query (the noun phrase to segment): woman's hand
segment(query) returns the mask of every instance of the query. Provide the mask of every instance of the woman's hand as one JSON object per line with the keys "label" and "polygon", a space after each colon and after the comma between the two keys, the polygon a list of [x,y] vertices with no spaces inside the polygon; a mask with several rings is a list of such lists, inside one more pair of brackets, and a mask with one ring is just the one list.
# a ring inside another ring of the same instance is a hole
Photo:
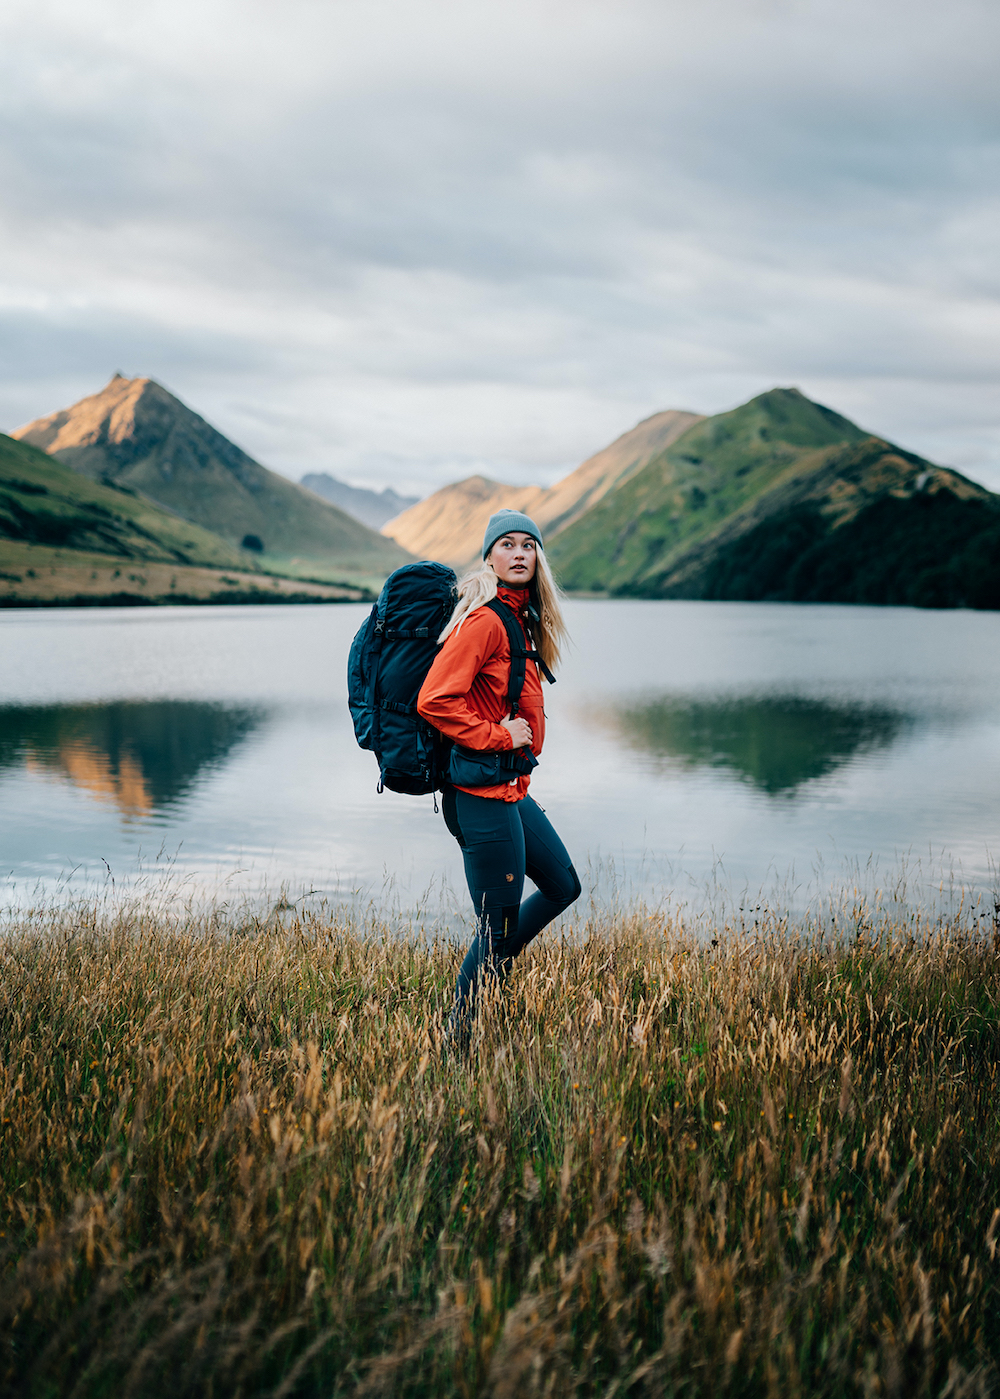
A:
{"label": "woman's hand", "polygon": [[530,745],[533,735],[529,723],[521,717],[512,718],[508,717],[501,721],[503,727],[507,728],[511,734],[512,748],[516,749]]}

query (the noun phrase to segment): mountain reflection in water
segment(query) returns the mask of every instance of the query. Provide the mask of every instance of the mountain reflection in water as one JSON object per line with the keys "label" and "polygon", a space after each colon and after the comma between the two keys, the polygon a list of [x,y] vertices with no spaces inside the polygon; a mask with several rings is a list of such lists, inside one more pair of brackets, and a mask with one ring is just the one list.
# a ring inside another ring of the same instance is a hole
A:
{"label": "mountain reflection in water", "polygon": [[17,767],[59,775],[99,799],[113,802],[129,818],[143,817],[180,799],[203,769],[220,764],[263,719],[263,711],[201,702],[159,700],[82,705],[0,706],[0,773]]}
{"label": "mountain reflection in water", "polygon": [[702,700],[669,697],[613,707],[590,715],[609,723],[629,746],[688,768],[709,766],[729,769],[770,795],[788,794],[808,781],[828,775],[862,751],[888,748],[912,722],[912,716],[886,707],[825,701],[792,696],[745,697]]}

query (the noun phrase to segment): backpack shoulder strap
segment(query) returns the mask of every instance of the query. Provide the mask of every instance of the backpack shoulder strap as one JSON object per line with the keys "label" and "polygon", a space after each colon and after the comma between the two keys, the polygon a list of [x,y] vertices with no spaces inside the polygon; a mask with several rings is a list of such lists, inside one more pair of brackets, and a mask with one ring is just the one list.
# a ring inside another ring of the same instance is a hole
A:
{"label": "backpack shoulder strap", "polygon": [[511,658],[507,700],[511,717],[516,717],[518,710],[525,677],[526,660],[534,660],[540,667],[551,684],[556,682],[537,650],[525,648],[525,636],[520,624],[509,608],[498,599],[494,599],[485,605],[500,619],[507,633]]}
{"label": "backpack shoulder strap", "polygon": [[498,599],[493,599],[485,605],[497,616],[504,626],[508,638],[510,653],[510,666],[507,701],[512,718],[517,715],[525,674],[526,661],[528,653],[524,643],[525,639],[519,623],[510,610]]}

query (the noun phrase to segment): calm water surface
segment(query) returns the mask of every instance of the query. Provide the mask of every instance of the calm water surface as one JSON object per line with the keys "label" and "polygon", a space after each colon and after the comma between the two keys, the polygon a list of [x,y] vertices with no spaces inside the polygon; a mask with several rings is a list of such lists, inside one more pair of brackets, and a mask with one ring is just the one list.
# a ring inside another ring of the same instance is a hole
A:
{"label": "calm water surface", "polygon": [[[873,860],[884,876],[906,864],[924,883],[950,869],[980,888],[992,883],[1000,786],[1000,615],[756,604],[578,601],[567,607],[574,647],[547,701],[550,733],[531,791],[548,811],[592,885],[611,881],[656,897],[688,898],[709,887],[811,889]],[[0,613],[0,868],[6,903],[27,901],[36,890],[68,891],[167,871],[177,887],[224,896],[286,885],[291,893],[378,895],[388,881],[403,904],[463,887],[457,852],[430,800],[375,793],[375,759],[356,748],[346,706],[345,661],[348,644],[368,608],[344,607],[150,609]]]}

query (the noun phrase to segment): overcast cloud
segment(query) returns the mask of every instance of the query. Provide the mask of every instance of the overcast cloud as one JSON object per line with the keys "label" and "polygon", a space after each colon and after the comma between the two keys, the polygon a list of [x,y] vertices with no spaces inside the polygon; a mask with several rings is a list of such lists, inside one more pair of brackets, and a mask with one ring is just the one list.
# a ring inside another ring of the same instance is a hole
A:
{"label": "overcast cloud", "polygon": [[478,469],[507,480],[550,482],[642,417],[665,407],[717,412],[777,384],[793,384],[879,433],[1000,489],[1000,7],[992,0],[681,0],[578,0],[206,1],[6,0],[0,19],[0,425],[8,429],[99,389],[115,370],[157,378],[263,462],[294,477],[323,468],[351,481],[426,491]]}

